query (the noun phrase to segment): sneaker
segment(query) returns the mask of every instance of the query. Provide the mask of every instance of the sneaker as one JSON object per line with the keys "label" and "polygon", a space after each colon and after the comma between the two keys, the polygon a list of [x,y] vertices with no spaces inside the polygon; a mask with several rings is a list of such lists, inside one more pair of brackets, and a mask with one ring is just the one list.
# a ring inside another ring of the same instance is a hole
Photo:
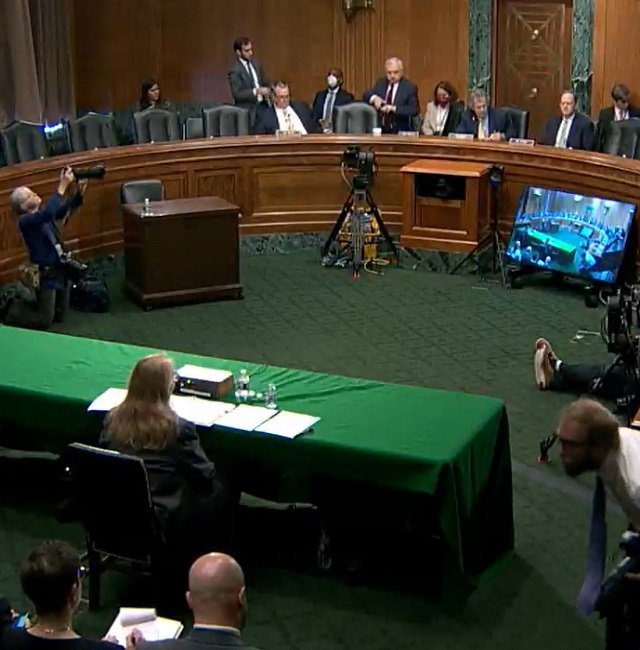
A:
{"label": "sneaker", "polygon": [[554,374],[555,364],[558,359],[549,343],[546,339],[540,338],[536,342],[535,346],[534,361],[534,367],[535,381],[537,386],[540,390],[544,390],[548,389]]}

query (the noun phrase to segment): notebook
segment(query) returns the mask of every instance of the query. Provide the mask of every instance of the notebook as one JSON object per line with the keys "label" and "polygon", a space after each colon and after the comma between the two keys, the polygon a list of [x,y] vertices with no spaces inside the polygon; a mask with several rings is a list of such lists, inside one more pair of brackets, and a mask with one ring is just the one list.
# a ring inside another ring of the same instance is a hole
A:
{"label": "notebook", "polygon": [[144,637],[145,641],[155,641],[178,638],[183,630],[183,624],[179,621],[157,616],[155,608],[130,608],[122,607],[105,636],[115,638],[120,645],[126,648],[126,637],[136,628]]}

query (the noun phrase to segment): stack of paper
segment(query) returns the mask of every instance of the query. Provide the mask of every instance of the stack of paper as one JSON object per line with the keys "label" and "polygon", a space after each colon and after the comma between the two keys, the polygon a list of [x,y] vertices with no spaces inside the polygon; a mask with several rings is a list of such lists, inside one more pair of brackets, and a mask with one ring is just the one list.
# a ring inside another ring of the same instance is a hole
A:
{"label": "stack of paper", "polygon": [[292,439],[312,428],[320,419],[319,417],[285,411],[280,411],[277,415],[258,426],[255,430],[259,432],[267,433]]}
{"label": "stack of paper", "polygon": [[178,638],[184,628],[180,621],[157,616],[155,608],[126,608],[122,607],[105,636],[114,637],[121,646],[126,647],[126,638],[135,628],[141,633],[146,641],[155,641]]}
{"label": "stack of paper", "polygon": [[224,415],[214,423],[218,426],[246,431],[252,431],[264,422],[275,415],[277,411],[264,407],[241,404],[232,411]]}

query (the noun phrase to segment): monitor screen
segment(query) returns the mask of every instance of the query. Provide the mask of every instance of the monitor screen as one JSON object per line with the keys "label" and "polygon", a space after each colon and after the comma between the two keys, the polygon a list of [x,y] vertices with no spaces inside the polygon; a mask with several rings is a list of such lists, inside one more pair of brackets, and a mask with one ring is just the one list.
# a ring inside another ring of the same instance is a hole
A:
{"label": "monitor screen", "polygon": [[637,206],[633,204],[546,188],[528,187],[522,193],[506,252],[508,260],[522,266],[534,266],[544,270],[554,271],[596,282],[615,284]]}

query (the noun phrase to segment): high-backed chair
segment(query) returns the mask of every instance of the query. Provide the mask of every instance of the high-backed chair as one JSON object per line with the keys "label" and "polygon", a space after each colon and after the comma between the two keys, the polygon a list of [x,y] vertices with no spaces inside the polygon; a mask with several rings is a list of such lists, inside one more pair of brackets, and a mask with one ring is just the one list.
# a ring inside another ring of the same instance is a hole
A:
{"label": "high-backed chair", "polygon": [[504,106],[500,108],[507,116],[511,125],[512,133],[512,137],[526,139],[528,134],[529,120],[529,112],[514,106]]}
{"label": "high-backed chair", "polygon": [[43,125],[26,122],[15,122],[8,127],[0,131],[3,152],[6,163],[8,165],[44,158],[48,156],[46,141],[43,129]]}
{"label": "high-backed chair", "polygon": [[117,139],[115,129],[115,123],[112,115],[103,115],[95,113],[88,113],[78,119],[69,121],[69,133],[72,152],[84,151],[113,146],[117,145]]}
{"label": "high-backed chair", "polygon": [[137,203],[143,203],[147,198],[151,201],[160,201],[164,200],[164,187],[161,180],[153,179],[146,180],[130,181],[122,184],[120,190],[120,199],[122,204]]}
{"label": "high-backed chair", "polygon": [[136,112],[133,116],[134,128],[135,143],[163,142],[180,139],[180,131],[177,113],[170,111],[153,108],[150,108],[143,111]]}
{"label": "high-backed chair", "polygon": [[640,119],[636,118],[619,122],[611,122],[603,132],[602,152],[607,154],[623,156],[629,158],[640,158]]}
{"label": "high-backed chair", "polygon": [[85,530],[89,575],[89,608],[94,610],[99,608],[101,574],[109,568],[131,568],[149,573],[160,559],[164,544],[152,502],[147,474],[143,459],[74,442],[67,449],[65,460],[69,469],[81,520]]}
{"label": "high-backed chair", "polygon": [[372,133],[373,129],[379,126],[378,113],[374,107],[364,102],[355,102],[350,104],[336,107],[334,110],[334,117],[333,124],[335,133],[346,133],[355,134]]}
{"label": "high-backed chair", "polygon": [[184,127],[184,139],[191,139],[200,138],[204,137],[204,126],[202,117],[187,117],[184,122],[183,129]]}
{"label": "high-backed chair", "polygon": [[212,108],[208,108],[203,110],[204,133],[206,137],[232,136],[249,135],[249,130],[250,116],[248,111],[240,107],[228,105],[223,105]]}

